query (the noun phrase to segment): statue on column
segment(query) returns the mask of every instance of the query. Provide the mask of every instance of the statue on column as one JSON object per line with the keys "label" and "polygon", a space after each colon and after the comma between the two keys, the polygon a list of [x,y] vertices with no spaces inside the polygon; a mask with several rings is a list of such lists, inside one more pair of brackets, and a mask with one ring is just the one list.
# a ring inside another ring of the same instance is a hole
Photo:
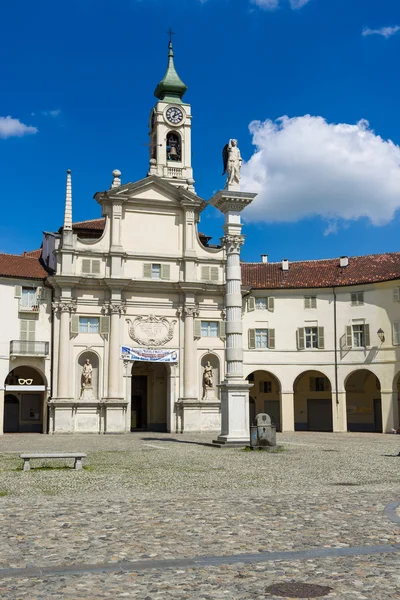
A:
{"label": "statue on column", "polygon": [[93,398],[93,391],[92,382],[93,368],[88,358],[85,363],[82,370],[81,385],[81,394],[80,399],[89,399]]}
{"label": "statue on column", "polygon": [[226,185],[229,189],[230,186],[239,189],[240,185],[240,172],[242,163],[242,159],[240,151],[238,147],[238,143],[236,139],[230,139],[228,144],[226,144],[223,150],[223,166],[224,168],[223,175],[227,175]]}

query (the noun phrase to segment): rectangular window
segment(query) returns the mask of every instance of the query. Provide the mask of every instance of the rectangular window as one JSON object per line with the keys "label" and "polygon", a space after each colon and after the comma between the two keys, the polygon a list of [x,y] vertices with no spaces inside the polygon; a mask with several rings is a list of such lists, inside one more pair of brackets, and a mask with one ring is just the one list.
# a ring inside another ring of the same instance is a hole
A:
{"label": "rectangular window", "polygon": [[358,325],[353,325],[353,347],[358,348],[364,347],[366,346],[365,341],[365,326],[362,324],[356,324]]}
{"label": "rectangular window", "polygon": [[204,337],[218,337],[218,322],[215,322],[201,321],[201,336]]}
{"label": "rectangular window", "polygon": [[97,317],[79,317],[79,333],[99,333],[99,327],[100,319]]}
{"label": "rectangular window", "polygon": [[270,381],[260,381],[259,384],[259,392],[262,393],[271,393],[272,391],[272,382]]}
{"label": "rectangular window", "polygon": [[161,277],[161,264],[152,264],[151,267],[151,278],[154,279],[160,279]]}
{"label": "rectangular window", "polygon": [[357,306],[364,305],[364,293],[362,292],[358,292],[356,293],[352,293],[351,296],[351,305],[353,306]]}
{"label": "rectangular window", "polygon": [[320,392],[326,391],[326,381],[324,377],[316,377],[315,380],[315,391]]}
{"label": "rectangular window", "polygon": [[305,344],[305,348],[318,348],[318,328],[316,327],[305,327],[304,330]]}
{"label": "rectangular window", "polygon": [[400,322],[394,322],[393,325],[393,345],[397,346],[400,345]]}
{"label": "rectangular window", "polygon": [[255,301],[255,306],[256,310],[267,310],[267,298],[256,298]]}
{"label": "rectangular window", "polygon": [[256,344],[256,348],[268,348],[268,329],[255,329]]}
{"label": "rectangular window", "polygon": [[21,302],[20,303],[22,307],[27,308],[31,308],[37,304],[36,299],[36,290],[31,288],[22,288]]}
{"label": "rectangular window", "polygon": [[315,296],[305,296],[304,299],[304,307],[307,309],[312,309],[317,308],[317,297]]}

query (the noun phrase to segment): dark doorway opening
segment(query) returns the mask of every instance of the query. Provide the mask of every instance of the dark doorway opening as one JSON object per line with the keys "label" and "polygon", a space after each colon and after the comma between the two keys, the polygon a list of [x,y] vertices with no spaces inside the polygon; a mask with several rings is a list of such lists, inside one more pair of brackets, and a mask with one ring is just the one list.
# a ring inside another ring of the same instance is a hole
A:
{"label": "dark doorway opening", "polygon": [[5,398],[4,415],[4,433],[14,433],[19,432],[19,401],[15,396],[11,395],[7,395]]}
{"label": "dark doorway opening", "polygon": [[308,431],[322,431],[331,432],[333,428],[332,401],[327,399],[308,399],[307,404],[308,426]]}
{"label": "dark doorway opening", "polygon": [[384,432],[383,431],[382,412],[382,404],[381,399],[374,399],[373,403],[374,411],[374,426],[375,432],[380,433]]}
{"label": "dark doorway opening", "polygon": [[141,375],[133,375],[132,380],[131,414],[131,431],[147,428],[147,376]]}

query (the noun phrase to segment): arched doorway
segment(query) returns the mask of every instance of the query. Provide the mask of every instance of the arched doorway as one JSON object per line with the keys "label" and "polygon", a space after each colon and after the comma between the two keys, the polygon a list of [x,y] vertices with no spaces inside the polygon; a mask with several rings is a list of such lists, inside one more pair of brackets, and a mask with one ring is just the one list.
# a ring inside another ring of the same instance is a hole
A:
{"label": "arched doorway", "polygon": [[329,432],[333,431],[333,421],[331,384],[328,378],[322,372],[312,370],[301,373],[294,382],[294,405],[295,431],[324,431]]}
{"label": "arched doorway", "polygon": [[375,374],[366,369],[360,369],[350,374],[345,382],[347,417],[347,425],[348,431],[359,432],[378,432],[382,433],[383,429],[382,424],[382,416],[381,389],[379,380]]}
{"label": "arched doorway", "polygon": [[272,423],[276,425],[277,431],[281,431],[281,387],[280,382],[276,376],[267,371],[262,370],[258,370],[249,374],[246,380],[254,385],[250,390],[250,400],[249,404],[250,410],[250,423],[253,423],[256,415],[260,413],[266,413],[270,415]]}
{"label": "arched doorway", "polygon": [[39,371],[32,367],[28,366],[18,366],[9,373],[5,381],[4,431],[6,433],[18,432],[23,433],[43,433],[45,428],[45,407],[44,398],[46,387],[43,375]]}
{"label": "arched doorway", "polygon": [[138,362],[133,364],[132,368],[131,391],[131,431],[140,430],[146,430],[164,432],[168,431],[167,418],[168,373],[166,364],[159,363],[142,363]]}

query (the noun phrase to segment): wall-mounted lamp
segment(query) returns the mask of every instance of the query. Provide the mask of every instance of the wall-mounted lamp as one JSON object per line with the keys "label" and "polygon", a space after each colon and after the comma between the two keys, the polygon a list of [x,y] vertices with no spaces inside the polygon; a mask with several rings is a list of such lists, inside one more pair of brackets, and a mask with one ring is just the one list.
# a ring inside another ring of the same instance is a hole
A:
{"label": "wall-mounted lamp", "polygon": [[379,330],[378,328],[377,334],[379,338],[382,343],[386,340],[385,339],[384,331],[380,328]]}

